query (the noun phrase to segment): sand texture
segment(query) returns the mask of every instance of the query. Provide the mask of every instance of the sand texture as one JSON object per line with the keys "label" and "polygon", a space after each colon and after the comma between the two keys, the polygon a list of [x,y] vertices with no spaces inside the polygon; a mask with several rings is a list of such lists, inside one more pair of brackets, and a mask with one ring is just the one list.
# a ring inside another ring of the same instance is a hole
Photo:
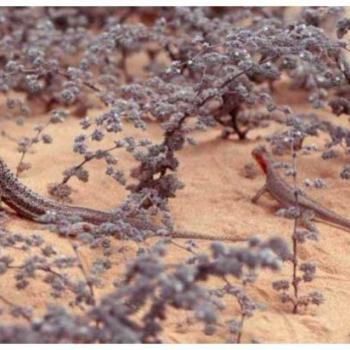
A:
{"label": "sand texture", "polygon": [[[276,124],[268,128],[253,131],[247,141],[227,140],[220,139],[220,129],[213,129],[207,132],[193,134],[199,145],[188,146],[179,153],[180,165],[178,173],[185,186],[170,203],[171,211],[177,228],[212,234],[229,234],[235,237],[245,237],[257,234],[264,238],[276,235],[283,237],[289,244],[293,226],[293,221],[274,215],[279,206],[269,195],[263,196],[256,206],[249,200],[264,183],[264,175],[259,171],[255,180],[244,177],[244,166],[252,160],[250,153],[255,146],[264,142],[263,137],[283,127]],[[347,306],[350,298],[350,233],[321,223],[316,225],[320,232],[320,241],[307,243],[300,248],[299,257],[301,261],[310,260],[316,263],[318,270],[316,280],[302,286],[302,292],[321,291],[325,297],[325,303],[318,307],[312,306],[297,315],[292,314],[290,305],[283,305],[271,285],[272,281],[290,277],[292,266],[286,263],[281,272],[274,273],[262,271],[256,284],[248,287],[249,294],[257,301],[265,305],[266,309],[257,313],[245,323],[242,341],[249,342],[253,336],[262,342],[325,343],[341,343],[349,341],[350,325],[350,310]],[[74,136],[80,133],[79,118],[71,117],[62,124],[50,126],[47,132],[55,139],[51,145],[34,146],[25,159],[33,166],[21,175],[21,181],[37,192],[48,197],[47,184],[61,180],[63,169],[78,163],[82,159],[71,151]],[[327,183],[327,188],[318,190],[307,188],[307,193],[327,207],[346,217],[350,217],[347,204],[350,199],[350,183],[339,178],[340,170],[347,160],[344,156],[328,161],[321,160],[319,153],[300,157],[298,165],[300,179],[322,177]],[[88,163],[90,178],[88,184],[74,180],[70,183],[73,189],[72,204],[104,210],[113,208],[124,199],[127,192],[104,174],[104,165],[100,160]],[[203,335],[201,324],[189,322],[187,313],[170,309],[161,338],[166,342],[185,343],[224,342],[228,335],[225,327],[219,328],[216,334],[210,337]],[[45,284],[39,282],[24,290],[17,291],[10,273],[0,277],[0,293],[16,303],[33,306],[38,315],[42,313],[46,304],[53,301]],[[9,218],[3,225],[9,230],[27,235],[38,232],[62,254],[72,254],[71,240],[42,229],[40,225],[20,218],[6,207]],[[101,297],[112,290],[112,282],[122,275],[124,262],[133,255],[140,244],[115,241],[115,247],[125,247],[122,253],[113,257],[113,267],[104,276],[105,287],[97,290],[97,296]],[[17,126],[11,121],[3,121],[0,127],[14,138],[33,135],[32,126],[46,120],[47,116],[40,114],[27,119],[25,126]],[[14,141],[0,137],[0,156],[14,169],[20,157]],[[292,95],[286,88],[280,95],[280,101],[291,99],[298,101],[297,110],[304,112],[310,110],[304,103],[304,96]],[[227,307],[222,315],[224,321],[237,315],[238,306],[233,298],[225,300]],[[188,257],[188,253],[172,246],[166,259],[175,262]],[[82,260],[87,266],[99,255],[100,251],[82,250]],[[150,125],[145,134],[153,140],[161,139],[161,131],[157,125]],[[126,172],[134,165],[129,155],[116,152]],[[12,255],[17,263],[27,256],[25,252],[8,249],[5,253]],[[330,118],[341,125],[349,125],[346,117],[337,118],[322,111],[322,118]],[[320,138],[309,138],[305,143],[322,145],[326,138],[322,134]],[[125,124],[125,134],[139,136],[143,133]],[[223,281],[213,278],[206,282],[213,288],[221,286]],[[206,250],[209,242],[197,241],[200,249]],[[89,115],[96,117],[102,110],[89,110]],[[112,137],[107,137],[102,143],[107,146],[112,144]],[[2,315],[2,322],[10,321],[9,316]],[[58,300],[54,302],[65,304],[66,300]],[[150,244],[154,238],[145,243]],[[281,159],[290,160],[287,156]]]}

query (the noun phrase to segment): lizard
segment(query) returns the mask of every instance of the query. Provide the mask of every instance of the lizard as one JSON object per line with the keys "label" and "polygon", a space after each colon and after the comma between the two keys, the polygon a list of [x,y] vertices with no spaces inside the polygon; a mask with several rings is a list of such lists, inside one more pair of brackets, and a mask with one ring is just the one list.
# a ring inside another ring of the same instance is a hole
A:
{"label": "lizard", "polygon": [[[259,165],[266,176],[266,181],[264,185],[251,200],[256,204],[260,197],[267,192],[284,207],[290,207],[295,206],[296,199],[295,196],[295,189],[281,177],[273,166],[273,161],[267,149],[263,146],[257,146],[252,152],[253,157]],[[312,215],[313,218],[320,219],[325,222],[337,225],[350,230],[350,220],[326,208],[305,194],[302,193],[298,194],[298,199],[297,203],[302,212],[306,212]],[[304,223],[308,225],[310,223],[306,222]]]}
{"label": "lizard", "polygon": [[[53,212],[62,216],[77,216],[84,222],[97,225],[107,222],[115,222],[115,215],[111,212],[102,211],[78,206],[65,205],[40,195],[24,185],[10,169],[2,158],[0,158],[0,206],[2,201],[20,216],[35,222],[42,222],[41,216],[49,212]],[[174,231],[168,236],[171,238],[196,239],[206,240],[239,242],[249,240],[244,238],[236,238],[229,235],[213,235],[200,233],[189,231]],[[124,220],[135,227],[144,230],[149,230],[156,232],[160,227],[156,225],[134,217],[131,217]]]}

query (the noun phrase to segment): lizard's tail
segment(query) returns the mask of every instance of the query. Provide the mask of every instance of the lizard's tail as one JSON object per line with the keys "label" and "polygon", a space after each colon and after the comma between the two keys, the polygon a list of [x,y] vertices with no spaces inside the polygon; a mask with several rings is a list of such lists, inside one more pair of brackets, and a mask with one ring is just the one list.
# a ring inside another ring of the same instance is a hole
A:
{"label": "lizard's tail", "polygon": [[319,210],[318,213],[319,217],[324,220],[347,229],[350,230],[350,220],[334,212],[324,208],[321,209],[323,210]]}
{"label": "lizard's tail", "polygon": [[211,235],[188,231],[176,231],[171,234],[172,239],[173,238],[194,239],[206,240],[215,241],[222,241],[241,242],[248,241],[248,239],[247,238],[243,238],[235,237],[228,235]]}
{"label": "lizard's tail", "polygon": [[338,214],[322,206],[310,199],[308,199],[307,203],[304,203],[304,200],[302,196],[301,199],[301,204],[305,207],[310,209],[314,211],[319,218],[320,219],[329,222],[347,229],[350,230],[350,221],[349,219]]}

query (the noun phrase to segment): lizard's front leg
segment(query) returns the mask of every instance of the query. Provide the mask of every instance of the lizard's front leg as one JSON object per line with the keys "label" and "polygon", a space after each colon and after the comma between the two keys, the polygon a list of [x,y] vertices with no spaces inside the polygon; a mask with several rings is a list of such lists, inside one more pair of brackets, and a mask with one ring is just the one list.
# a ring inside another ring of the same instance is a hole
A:
{"label": "lizard's front leg", "polygon": [[251,199],[251,202],[255,204],[263,194],[267,191],[267,187],[266,184],[260,189],[259,189],[255,196]]}

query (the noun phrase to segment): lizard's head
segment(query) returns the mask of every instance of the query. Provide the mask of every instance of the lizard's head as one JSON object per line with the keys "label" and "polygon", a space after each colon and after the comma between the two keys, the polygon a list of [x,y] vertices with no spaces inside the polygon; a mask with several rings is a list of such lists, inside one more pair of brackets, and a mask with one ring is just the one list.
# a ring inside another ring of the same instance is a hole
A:
{"label": "lizard's head", "polygon": [[267,171],[267,167],[269,159],[269,155],[268,152],[265,147],[261,145],[253,149],[252,154],[253,157],[259,165],[266,175]]}

